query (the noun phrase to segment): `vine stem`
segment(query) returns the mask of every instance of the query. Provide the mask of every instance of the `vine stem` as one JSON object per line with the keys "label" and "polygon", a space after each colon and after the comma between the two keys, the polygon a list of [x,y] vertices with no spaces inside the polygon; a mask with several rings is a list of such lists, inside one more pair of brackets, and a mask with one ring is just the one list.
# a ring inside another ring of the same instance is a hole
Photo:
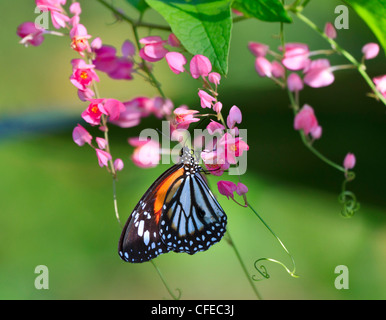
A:
{"label": "vine stem", "polygon": [[[293,269],[292,271],[287,268],[284,264],[277,260],[269,258],[264,258],[258,259],[255,263],[262,260],[265,260],[277,263],[285,268],[286,270],[292,277],[297,278],[296,271],[296,266],[295,261],[293,257],[284,244],[281,240],[268,225],[257,212],[248,202],[248,207],[252,210],[257,217],[269,231],[276,239],[280,244],[281,246],[288,255],[292,261]],[[266,279],[268,277],[269,277],[267,273]]]}
{"label": "vine stem", "polygon": [[124,13],[117,9],[106,1],[104,0],[96,0],[103,5],[111,11],[117,16],[123,20],[131,24],[131,25],[135,25],[138,27],[145,27],[151,29],[157,29],[167,31],[171,31],[171,29],[169,26],[165,26],[149,23],[144,22],[136,23],[133,19],[126,15]]}
{"label": "vine stem", "polygon": [[331,45],[335,50],[341,54],[351,63],[352,63],[364,79],[372,90],[378,99],[386,106],[386,99],[377,89],[375,85],[370,77],[365,70],[365,66],[361,63],[356,60],[351,54],[339,46],[337,42],[330,38],[318,27],[310,20],[305,16],[299,12],[295,9],[291,9],[297,17],[312,29],[315,31]]}
{"label": "vine stem", "polygon": [[156,264],[153,260],[150,260],[150,261],[157,272],[160,278],[164,285],[171,297],[175,300],[179,300],[181,297],[181,290],[177,288],[176,291],[178,291],[178,296],[174,295],[172,291],[166,281],[163,275],[160,270]]}
{"label": "vine stem", "polygon": [[231,246],[232,247],[237,258],[242,268],[244,273],[248,280],[248,281],[256,296],[259,300],[262,300],[262,297],[258,291],[244,263],[239,252],[232,239],[228,228],[227,233],[228,241]]}
{"label": "vine stem", "polygon": [[[116,192],[116,185],[117,175],[112,158],[109,162],[110,174],[111,172],[113,183],[113,201],[116,218],[120,226],[122,227],[119,214],[118,207]],[[102,124],[104,128],[104,137],[106,141],[106,152],[107,152],[111,155],[109,139],[108,130],[107,120],[107,116],[103,114],[102,113],[101,120]],[[94,80],[93,85],[93,87],[96,99],[100,99],[100,96],[97,84],[96,84]],[[92,65],[92,61],[90,57],[88,59],[88,63]]]}

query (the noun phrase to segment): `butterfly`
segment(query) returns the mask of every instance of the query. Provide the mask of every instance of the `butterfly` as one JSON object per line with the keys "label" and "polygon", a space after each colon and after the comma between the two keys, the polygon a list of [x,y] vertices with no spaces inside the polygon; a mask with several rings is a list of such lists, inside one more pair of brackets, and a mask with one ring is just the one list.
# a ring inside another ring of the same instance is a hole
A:
{"label": "butterfly", "polygon": [[214,196],[201,173],[202,169],[189,148],[185,147],[181,150],[180,161],[162,174],[150,187],[142,197],[127,220],[120,237],[118,248],[118,253],[122,260],[133,263],[140,263],[151,260],[161,254],[171,251],[192,254],[207,250],[214,244],[220,241],[226,231],[227,217],[223,209]]}

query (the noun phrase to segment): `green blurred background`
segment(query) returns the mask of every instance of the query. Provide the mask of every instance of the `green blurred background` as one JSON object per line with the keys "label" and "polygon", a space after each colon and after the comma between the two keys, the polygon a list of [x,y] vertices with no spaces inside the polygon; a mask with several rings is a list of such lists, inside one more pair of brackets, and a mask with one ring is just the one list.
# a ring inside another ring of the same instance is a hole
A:
{"label": "green blurred background", "polygon": [[[76,90],[68,80],[71,73],[70,60],[78,56],[69,48],[68,40],[48,35],[42,46],[25,48],[17,43],[16,28],[21,22],[34,20],[34,0],[0,1],[1,23],[0,168],[0,299],[158,299],[170,298],[151,263],[132,265],[121,261],[116,253],[120,230],[113,211],[111,177],[98,166],[94,152],[88,147],[79,148],[72,140],[71,133],[86,106],[77,99]],[[259,41],[278,47],[278,25],[253,21],[245,21],[234,25],[230,56],[229,74],[222,81],[219,91],[225,112],[234,104],[242,108],[244,119],[242,127],[248,129],[248,173],[242,178],[249,188],[248,199],[285,244],[295,258],[299,279],[291,278],[280,266],[266,262],[271,279],[255,283],[264,299],[386,299],[386,209],[385,204],[386,176],[384,166],[385,152],[385,107],[365,96],[370,90],[355,71],[336,72],[336,82],[331,86],[320,89],[305,88],[300,100],[314,107],[323,131],[322,139],[315,146],[328,157],[340,164],[348,151],[357,155],[357,179],[347,186],[357,195],[362,209],[351,219],[342,218],[337,200],[343,176],[317,159],[301,143],[298,133],[293,130],[293,119],[286,93],[266,79],[261,79],[254,70],[254,59],[247,49],[247,41]],[[183,299],[253,299],[254,295],[230,246],[224,240],[206,252],[193,255],[168,253],[155,259],[171,288],[181,288]],[[262,257],[277,258],[290,266],[289,258],[268,231],[248,209],[243,209],[221,196],[220,201],[229,217],[228,227],[251,275],[258,274],[253,266],[255,260]],[[140,127],[124,130],[112,128],[112,149],[115,156],[124,159],[125,168],[119,176],[117,195],[121,220],[126,220],[132,209],[153,180],[169,166],[162,165],[154,169],[139,170],[129,160],[132,149],[127,143],[127,137],[137,135],[144,127],[161,127],[156,119],[147,118]],[[119,22],[96,1],[81,1],[83,8],[82,21],[93,36],[100,36],[105,43],[119,47],[124,39],[133,39],[129,25]],[[198,109],[197,83],[186,74],[174,75],[163,60],[155,65],[155,73],[167,95],[178,105],[185,104]],[[156,96],[156,91],[139,77],[133,81],[114,81],[101,74],[100,95],[127,101],[138,95]],[[350,29],[338,31],[338,42],[359,59],[361,47],[366,43],[376,40],[364,23],[350,10]],[[307,42],[312,50],[328,48],[325,42],[300,21],[295,19],[293,24],[285,28],[287,41]],[[340,1],[312,1],[304,13],[322,28],[326,22],[335,20],[334,8]],[[49,270],[49,290],[37,290],[34,286],[36,265],[46,265]],[[336,290],[334,268],[345,264],[349,270],[349,290]],[[386,73],[385,56],[383,50],[377,58],[368,62],[368,72],[372,77]],[[135,11],[123,0],[114,2],[131,16],[136,17]],[[148,11],[145,19],[162,23],[162,19]],[[345,63],[343,57],[331,56],[332,65]],[[211,177],[209,182],[214,186],[218,179]],[[144,28],[141,37],[150,34]]]}

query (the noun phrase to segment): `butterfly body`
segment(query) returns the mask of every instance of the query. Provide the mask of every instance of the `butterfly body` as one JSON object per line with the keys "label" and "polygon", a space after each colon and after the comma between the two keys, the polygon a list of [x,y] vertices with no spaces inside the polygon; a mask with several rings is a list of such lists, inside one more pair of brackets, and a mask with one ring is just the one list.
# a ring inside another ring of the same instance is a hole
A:
{"label": "butterfly body", "polygon": [[140,200],[130,216],[122,232],[118,248],[119,255],[125,261],[135,263],[148,261],[163,253],[171,251],[192,254],[209,249],[215,243],[219,242],[224,234],[226,229],[227,218],[225,213],[209,188],[201,174],[202,170],[188,148],[183,148],[181,160],[161,175],[152,185]]}

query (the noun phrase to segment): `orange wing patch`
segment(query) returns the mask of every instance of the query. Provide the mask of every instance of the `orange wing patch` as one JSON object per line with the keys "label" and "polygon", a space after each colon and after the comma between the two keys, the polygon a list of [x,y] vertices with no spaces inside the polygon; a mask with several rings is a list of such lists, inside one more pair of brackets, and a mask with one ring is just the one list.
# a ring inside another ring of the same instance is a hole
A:
{"label": "orange wing patch", "polygon": [[156,196],[154,204],[154,210],[156,223],[158,224],[162,211],[163,203],[164,205],[166,195],[170,187],[177,178],[184,174],[184,169],[183,167],[178,170],[166,178],[158,187],[156,191]]}

